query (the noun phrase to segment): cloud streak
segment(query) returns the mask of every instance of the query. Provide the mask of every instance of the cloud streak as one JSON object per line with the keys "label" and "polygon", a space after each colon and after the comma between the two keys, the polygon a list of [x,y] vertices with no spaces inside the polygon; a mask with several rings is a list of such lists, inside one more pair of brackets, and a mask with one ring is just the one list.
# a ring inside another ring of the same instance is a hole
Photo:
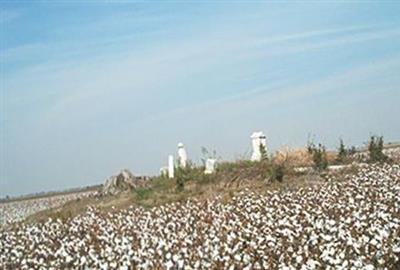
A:
{"label": "cloud streak", "polygon": [[[106,116],[114,106],[129,106],[129,102],[137,100],[141,105],[146,100],[153,100],[156,104],[168,100],[167,96],[177,96],[179,91],[171,89],[173,85],[180,81],[184,81],[186,76],[200,72],[213,72],[221,62],[236,64],[254,57],[254,53],[248,42],[239,45],[231,39],[223,40],[222,44],[219,40],[204,42],[202,37],[189,42],[175,41],[166,46],[150,50],[144,54],[139,52],[114,54],[95,60],[73,62],[60,66],[54,71],[51,65],[46,65],[24,75],[25,81],[19,81],[21,75],[17,75],[6,84],[10,92],[8,99],[9,106],[17,108],[27,102],[31,102],[28,96],[19,91],[29,84],[31,92],[40,91],[41,98],[36,95],[31,95],[35,100],[46,99],[51,96],[54,101],[50,107],[43,108],[41,115],[36,121],[43,123],[52,123],[61,118],[75,119],[79,122],[89,121],[102,115]],[[353,30],[366,29],[372,27],[332,28],[322,31],[312,31],[291,35],[285,34],[273,37],[277,50],[267,51],[265,55],[261,52],[256,52],[257,57],[297,54],[312,50],[317,50],[328,47],[343,46],[378,39],[386,39],[396,37],[400,34],[399,30],[393,29],[376,32],[363,32],[348,36],[340,36],[324,41],[303,44],[306,37],[324,36],[333,33],[346,33]],[[189,106],[210,102],[218,104],[222,101],[243,99],[252,96],[257,96],[272,100],[268,97],[262,97],[265,92],[279,92],[280,86],[283,82],[276,81],[275,84],[261,85],[249,89],[244,88],[239,92],[226,95],[208,100],[195,102]],[[184,103],[155,110],[140,105],[133,109],[133,119],[143,119],[139,111],[147,112],[145,119],[153,118],[156,114],[164,115],[166,110],[185,109]],[[280,41],[284,43],[291,41],[290,47],[280,47]],[[96,105],[88,112],[86,106],[94,101]],[[168,88],[169,93],[157,93],[163,88]],[[289,90],[290,94],[294,96],[298,95],[297,91]],[[40,89],[50,89],[47,94]],[[119,97],[125,97],[124,101],[119,101]],[[188,63],[192,69],[187,70]],[[304,41],[298,43],[297,39]],[[72,124],[72,119],[67,121]],[[142,92],[145,88],[147,93]]]}

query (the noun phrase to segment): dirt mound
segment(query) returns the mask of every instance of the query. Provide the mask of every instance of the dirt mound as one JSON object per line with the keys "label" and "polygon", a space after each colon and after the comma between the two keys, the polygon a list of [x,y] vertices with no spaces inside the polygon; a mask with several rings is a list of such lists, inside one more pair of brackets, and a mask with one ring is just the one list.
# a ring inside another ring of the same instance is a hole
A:
{"label": "dirt mound", "polygon": [[128,192],[140,187],[144,186],[144,181],[141,179],[134,176],[133,173],[126,169],[124,169],[119,173],[107,179],[103,187],[102,192],[103,195],[114,195],[125,192]]}

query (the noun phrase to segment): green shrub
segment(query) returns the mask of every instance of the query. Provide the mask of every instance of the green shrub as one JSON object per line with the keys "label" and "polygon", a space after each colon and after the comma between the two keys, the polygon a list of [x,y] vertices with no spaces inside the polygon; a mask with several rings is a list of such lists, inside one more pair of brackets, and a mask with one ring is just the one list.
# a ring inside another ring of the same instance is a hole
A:
{"label": "green shrub", "polygon": [[185,167],[184,168],[179,166],[175,168],[175,172],[176,188],[178,192],[180,192],[184,190],[185,183],[191,179],[191,178],[196,179],[196,176],[194,176],[195,167],[193,169],[191,165],[188,165]]}
{"label": "green shrub", "polygon": [[217,168],[215,169],[219,172],[229,172],[233,171],[236,167],[237,165],[235,163],[231,162],[224,161],[226,162],[221,162],[219,163]]}
{"label": "green shrub", "polygon": [[312,156],[313,164],[314,168],[319,171],[327,169],[328,165],[328,161],[326,152],[326,148],[322,144],[318,144],[318,146],[315,146],[314,143],[309,143],[307,147],[308,151]]}
{"label": "green shrub", "polygon": [[239,160],[237,161],[231,162],[227,161],[218,163],[218,165],[216,169],[217,172],[222,173],[227,173],[236,171],[242,169],[249,169],[254,168],[260,165],[259,163],[254,161],[248,160]]}
{"label": "green shrub", "polygon": [[152,179],[151,184],[152,188],[155,190],[164,190],[168,188],[169,184],[169,180],[167,176],[161,175],[162,176],[158,176]]}
{"label": "green shrub", "polygon": [[261,161],[265,161],[268,160],[268,155],[266,149],[266,147],[262,144],[260,144],[259,148],[260,146],[261,160]]}
{"label": "green shrub", "polygon": [[271,163],[269,167],[269,171],[270,179],[273,181],[277,181],[282,182],[283,178],[285,174],[285,165],[281,164],[277,164]]}
{"label": "green shrub", "polygon": [[202,173],[202,174],[198,176],[198,179],[196,179],[198,183],[198,184],[203,185],[211,184],[209,183],[215,182],[215,174],[206,174]]}
{"label": "green shrub", "polygon": [[144,200],[149,198],[153,191],[151,190],[153,189],[147,188],[139,188],[135,189],[135,191],[136,195],[139,200]]}
{"label": "green shrub", "polygon": [[342,139],[340,139],[340,143],[339,145],[338,152],[336,160],[339,163],[346,163],[348,161],[349,153],[350,151],[346,149],[346,148]]}
{"label": "green shrub", "polygon": [[368,146],[369,156],[369,162],[373,163],[378,162],[383,162],[388,161],[388,157],[383,153],[383,147],[384,143],[383,138],[382,136],[377,136],[373,135],[375,136],[371,136]]}

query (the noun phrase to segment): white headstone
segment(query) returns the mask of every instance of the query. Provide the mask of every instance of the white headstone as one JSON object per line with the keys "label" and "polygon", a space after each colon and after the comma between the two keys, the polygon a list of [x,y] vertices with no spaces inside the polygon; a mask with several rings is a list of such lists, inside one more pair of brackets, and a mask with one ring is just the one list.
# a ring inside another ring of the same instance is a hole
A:
{"label": "white headstone", "polygon": [[164,167],[166,166],[160,168],[160,175],[163,176],[167,176],[168,174],[168,167]]}
{"label": "white headstone", "polygon": [[207,174],[211,174],[215,172],[215,169],[216,159],[209,159],[211,158],[207,159],[205,165],[205,169],[204,173]]}
{"label": "white headstone", "polygon": [[178,146],[178,159],[180,167],[186,167],[187,163],[187,154],[185,149],[183,143],[179,143]]}
{"label": "white headstone", "polygon": [[253,152],[251,158],[252,161],[260,161],[262,157],[262,154],[260,150],[260,146],[263,145],[265,149],[266,150],[267,150],[266,145],[266,137],[263,132],[259,131],[260,132],[253,132],[252,136],[251,134]]}
{"label": "white headstone", "polygon": [[170,178],[174,178],[174,160],[173,155],[169,155],[168,160],[168,177]]}

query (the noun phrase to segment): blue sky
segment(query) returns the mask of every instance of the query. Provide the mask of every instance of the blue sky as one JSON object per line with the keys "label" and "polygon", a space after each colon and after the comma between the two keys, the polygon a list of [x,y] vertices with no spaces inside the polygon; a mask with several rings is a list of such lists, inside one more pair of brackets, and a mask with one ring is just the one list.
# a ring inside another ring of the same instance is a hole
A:
{"label": "blue sky", "polygon": [[123,168],[128,168],[137,174],[154,174],[166,163],[168,154],[176,152],[177,142],[184,142],[190,157],[198,163],[201,146],[216,150],[220,157],[230,160],[249,155],[251,131],[259,130],[265,131],[271,151],[283,146],[298,147],[305,145],[310,134],[331,148],[336,147],[341,136],[348,145],[361,145],[372,134],[382,134],[388,142],[400,140],[400,126],[397,119],[400,113],[400,5],[397,1],[337,2],[203,2],[167,2],[111,3],[90,1],[52,2],[48,1],[26,2],[2,1],[0,5],[1,128],[0,137],[1,185],[0,196],[20,194],[100,183],[107,177]]}

